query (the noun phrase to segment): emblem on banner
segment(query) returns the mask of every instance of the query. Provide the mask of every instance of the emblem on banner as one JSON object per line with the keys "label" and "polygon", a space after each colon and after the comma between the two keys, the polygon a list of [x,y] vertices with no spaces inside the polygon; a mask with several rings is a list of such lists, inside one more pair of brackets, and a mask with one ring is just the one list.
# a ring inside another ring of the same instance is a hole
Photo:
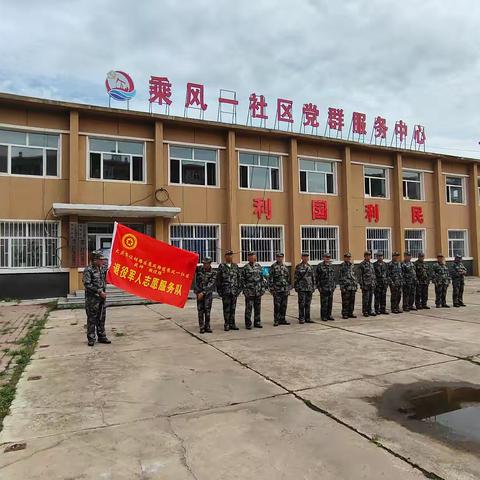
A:
{"label": "emblem on banner", "polygon": [[128,250],[132,250],[136,248],[138,243],[137,238],[132,234],[128,233],[122,236],[122,246]]}

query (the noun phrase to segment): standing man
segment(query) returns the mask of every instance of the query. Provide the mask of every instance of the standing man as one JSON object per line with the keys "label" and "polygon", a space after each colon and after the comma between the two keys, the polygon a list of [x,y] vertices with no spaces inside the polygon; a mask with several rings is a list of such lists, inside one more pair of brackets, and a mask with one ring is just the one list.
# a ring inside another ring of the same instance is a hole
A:
{"label": "standing man", "polygon": [[87,317],[87,336],[88,346],[94,346],[97,337],[99,343],[111,344],[111,341],[107,337],[105,331],[106,307],[106,276],[107,270],[104,266],[104,262],[105,258],[100,250],[92,251],[91,258],[91,264],[83,270],[83,280],[85,291],[85,306]]}
{"label": "standing man", "polygon": [[340,267],[339,276],[339,283],[341,291],[342,305],[342,319],[353,318],[357,317],[353,314],[355,302],[355,296],[357,288],[357,281],[351,260],[351,253],[347,251],[344,255],[344,261]]}
{"label": "standing man", "polygon": [[254,328],[263,328],[261,321],[261,299],[266,290],[266,281],[262,273],[262,266],[257,262],[256,253],[251,250],[248,254],[248,262],[242,269],[242,280],[243,292],[245,296],[245,323],[246,329],[250,330],[252,326],[251,320],[252,310],[254,310]]}
{"label": "standing man", "polygon": [[386,295],[389,283],[388,269],[387,265],[384,261],[384,257],[383,252],[377,252],[376,256],[377,260],[373,265],[374,269],[376,282],[375,281],[374,304],[375,312],[377,315],[382,314],[388,315],[389,314],[386,310]]}
{"label": "standing man", "polygon": [[233,251],[228,249],[225,253],[225,261],[219,265],[216,278],[217,291],[222,299],[224,319],[224,331],[234,330],[238,330],[235,321],[235,314],[237,298],[242,289],[241,282],[241,273],[237,264],[233,263]]}
{"label": "standing man", "polygon": [[333,297],[336,286],[335,272],[333,267],[331,264],[331,256],[329,253],[325,253],[323,257],[323,262],[317,266],[316,273],[316,279],[317,287],[320,293],[321,309],[321,320],[325,321],[334,320],[332,313]]}
{"label": "standing man", "polygon": [[299,322],[300,324],[309,323],[313,323],[310,316],[312,296],[315,289],[315,281],[313,267],[308,263],[309,259],[309,253],[304,252],[301,256],[301,263],[298,264],[295,269],[294,282],[294,287],[298,296],[298,302]]}
{"label": "standing man", "polygon": [[432,280],[435,286],[435,293],[436,297],[435,300],[436,308],[451,308],[446,302],[446,295],[450,279],[448,268],[445,263],[444,255],[440,254],[437,257],[437,262],[434,263],[432,267]]}
{"label": "standing man", "polygon": [[388,273],[390,286],[391,296],[391,313],[398,314],[402,313],[399,306],[400,304],[402,294],[403,278],[402,267],[400,261],[400,252],[393,252],[392,261],[388,265]]}
{"label": "standing man", "polygon": [[210,325],[210,314],[212,305],[213,295],[216,284],[216,272],[211,267],[212,258],[206,256],[203,260],[203,266],[198,267],[196,272],[194,286],[194,292],[197,298],[197,308],[200,334],[212,332]]}
{"label": "standing man", "polygon": [[288,325],[291,323],[286,320],[286,313],[290,288],[290,274],[287,268],[284,264],[284,253],[276,253],[276,261],[270,268],[268,282],[269,289],[273,296],[274,304],[274,326],[283,325]]}
{"label": "standing man", "polygon": [[364,317],[373,316],[377,314],[373,311],[372,306],[373,295],[376,284],[376,277],[374,268],[371,262],[371,252],[368,250],[364,252],[364,259],[358,267],[358,278],[360,287],[362,291],[362,312]]}
{"label": "standing man", "polygon": [[428,298],[428,291],[430,280],[430,274],[428,266],[424,261],[425,256],[424,253],[419,253],[418,257],[414,264],[417,280],[417,285],[416,289],[415,302],[416,308],[417,310],[424,309],[431,309],[427,306]]}
{"label": "standing man", "polygon": [[462,262],[462,256],[457,254],[452,265],[450,272],[451,277],[452,281],[453,293],[453,307],[462,307],[466,306],[463,302],[463,297],[465,277],[467,273],[467,269]]}
{"label": "standing man", "polygon": [[416,285],[417,281],[415,267],[411,261],[411,253],[406,251],[404,254],[404,260],[402,264],[403,282],[403,311],[406,312],[413,310],[413,311],[417,310],[414,305],[415,299]]}

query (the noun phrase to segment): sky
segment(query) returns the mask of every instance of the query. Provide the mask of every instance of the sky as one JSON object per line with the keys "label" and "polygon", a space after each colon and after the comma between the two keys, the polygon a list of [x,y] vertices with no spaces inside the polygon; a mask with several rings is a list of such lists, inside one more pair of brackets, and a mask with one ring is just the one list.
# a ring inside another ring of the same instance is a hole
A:
{"label": "sky", "polygon": [[[105,86],[106,73],[111,70],[126,71],[133,77],[137,93],[129,109],[148,111],[148,84],[151,75],[168,77],[173,86],[171,114],[183,115],[186,85],[190,82],[204,84],[207,106],[204,119],[217,119],[217,98],[221,88],[236,91],[239,102],[237,123],[246,124],[249,94],[264,94],[268,103],[268,127],[274,127],[276,98],[293,99],[294,130],[299,131],[302,105],[312,102],[320,109],[320,134],[324,131],[328,107],[344,108],[347,128],[354,111],[366,113],[369,138],[374,116],[385,117],[392,133],[395,121],[403,119],[412,131],[414,124],[425,125],[428,151],[480,158],[479,92],[480,68],[480,2],[473,0],[404,0],[400,2],[391,0],[249,0],[239,1],[217,0],[80,0],[0,0],[0,92],[107,106],[108,102]],[[116,102],[112,106],[125,109],[125,104]]]}

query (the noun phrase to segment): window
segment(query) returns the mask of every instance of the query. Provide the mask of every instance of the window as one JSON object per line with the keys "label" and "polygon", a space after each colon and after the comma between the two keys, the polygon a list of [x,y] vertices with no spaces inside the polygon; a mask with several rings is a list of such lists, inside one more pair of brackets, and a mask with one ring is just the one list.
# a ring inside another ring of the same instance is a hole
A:
{"label": "window", "polygon": [[464,181],[463,177],[450,176],[446,176],[446,191],[447,203],[460,204],[465,203],[464,198]]}
{"label": "window", "polygon": [[364,169],[365,197],[372,197],[387,198],[387,169],[383,168],[369,167],[365,166]]}
{"label": "window", "polygon": [[403,195],[404,199],[411,200],[423,200],[423,173],[419,172],[404,170],[403,173]]}
{"label": "window", "polygon": [[425,253],[425,229],[405,229],[405,251],[409,251],[414,258],[418,257],[419,253]]}
{"label": "window", "polygon": [[0,268],[29,268],[58,267],[60,263],[60,222],[43,221],[0,221]]}
{"label": "window", "polygon": [[251,153],[239,153],[239,172],[240,188],[264,190],[280,190],[280,157],[276,156]]}
{"label": "window", "polygon": [[372,251],[373,258],[377,252],[383,252],[385,259],[391,259],[391,233],[389,228],[366,228],[366,249]]}
{"label": "window", "polygon": [[208,256],[212,258],[213,262],[218,262],[220,245],[219,240],[219,225],[170,225],[170,236],[171,244],[177,247],[190,251],[195,252],[199,254],[199,261],[201,262],[203,257]]}
{"label": "window", "polygon": [[467,230],[448,230],[448,254],[449,258],[454,258],[455,255],[460,255],[463,257],[468,256]]}
{"label": "window", "polygon": [[34,133],[15,131],[0,129],[0,173],[6,174],[48,177],[57,177],[59,173],[59,135],[52,134]]}
{"label": "window", "polygon": [[211,149],[174,146],[170,146],[169,150],[170,154],[170,183],[175,184],[195,185],[204,186],[218,186],[217,150]]}
{"label": "window", "polygon": [[299,159],[300,181],[300,192],[312,193],[334,194],[336,189],[335,180],[336,167],[334,162]]}
{"label": "window", "polygon": [[326,253],[330,253],[332,260],[338,260],[339,256],[338,247],[339,249],[339,240],[338,227],[308,226],[301,226],[301,234],[302,252],[308,252],[310,256],[310,261],[318,261],[323,260],[323,255]]}
{"label": "window", "polygon": [[139,182],[145,182],[145,146],[144,142],[121,141],[93,138],[89,138],[89,179],[95,179]]}
{"label": "window", "polygon": [[275,261],[275,256],[277,252],[283,251],[283,226],[270,226],[248,225],[246,226],[241,226],[241,262],[248,262],[248,251],[255,251],[257,254],[257,260],[260,262],[267,262],[271,263]]}
{"label": "window", "polygon": [[480,177],[478,177],[477,180],[477,202],[479,202],[480,204]]}

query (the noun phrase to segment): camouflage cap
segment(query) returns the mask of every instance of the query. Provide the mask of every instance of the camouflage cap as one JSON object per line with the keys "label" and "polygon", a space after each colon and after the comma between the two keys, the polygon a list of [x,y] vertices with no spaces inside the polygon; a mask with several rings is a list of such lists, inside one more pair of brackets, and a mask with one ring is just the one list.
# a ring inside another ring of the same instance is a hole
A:
{"label": "camouflage cap", "polygon": [[438,253],[440,254],[437,254],[437,258],[444,258],[444,255],[442,253]]}
{"label": "camouflage cap", "polygon": [[404,256],[411,256],[411,253],[409,251],[405,251],[404,254]]}
{"label": "camouflage cap", "polygon": [[462,259],[462,255],[458,254],[456,254],[455,257],[455,259],[460,259],[461,260]]}
{"label": "camouflage cap", "polygon": [[231,250],[226,250],[225,253],[225,255],[233,255],[233,251]]}
{"label": "camouflage cap", "polygon": [[95,250],[91,252],[91,256],[92,260],[103,259],[105,259],[106,258],[101,250]]}
{"label": "camouflage cap", "polygon": [[364,256],[369,255],[370,255],[371,257],[372,253],[370,250],[366,250],[365,252],[364,250]]}
{"label": "camouflage cap", "polygon": [[212,263],[212,258],[207,256],[205,257],[204,257],[202,262],[205,263]]}
{"label": "camouflage cap", "polygon": [[254,251],[249,251],[247,254],[247,256],[251,256],[256,255],[256,252]]}
{"label": "camouflage cap", "polygon": [[284,257],[284,253],[282,252],[277,252],[276,255],[276,257]]}
{"label": "camouflage cap", "polygon": [[303,257],[308,257],[311,255],[307,252],[302,252],[301,255]]}
{"label": "camouflage cap", "polygon": [[379,257],[383,257],[384,255],[385,254],[381,251],[378,251],[376,254],[377,259]]}
{"label": "camouflage cap", "polygon": [[331,258],[331,254],[329,252],[325,252],[323,255],[324,259],[325,257],[330,258]]}
{"label": "camouflage cap", "polygon": [[344,257],[351,257],[352,256],[350,252],[345,252],[344,255]]}
{"label": "camouflage cap", "polygon": [[396,257],[400,256],[400,253],[398,251],[394,251],[396,252],[393,252],[392,257]]}
{"label": "camouflage cap", "polygon": [[419,252],[417,256],[418,258],[423,257],[425,257],[425,254],[423,252]]}

